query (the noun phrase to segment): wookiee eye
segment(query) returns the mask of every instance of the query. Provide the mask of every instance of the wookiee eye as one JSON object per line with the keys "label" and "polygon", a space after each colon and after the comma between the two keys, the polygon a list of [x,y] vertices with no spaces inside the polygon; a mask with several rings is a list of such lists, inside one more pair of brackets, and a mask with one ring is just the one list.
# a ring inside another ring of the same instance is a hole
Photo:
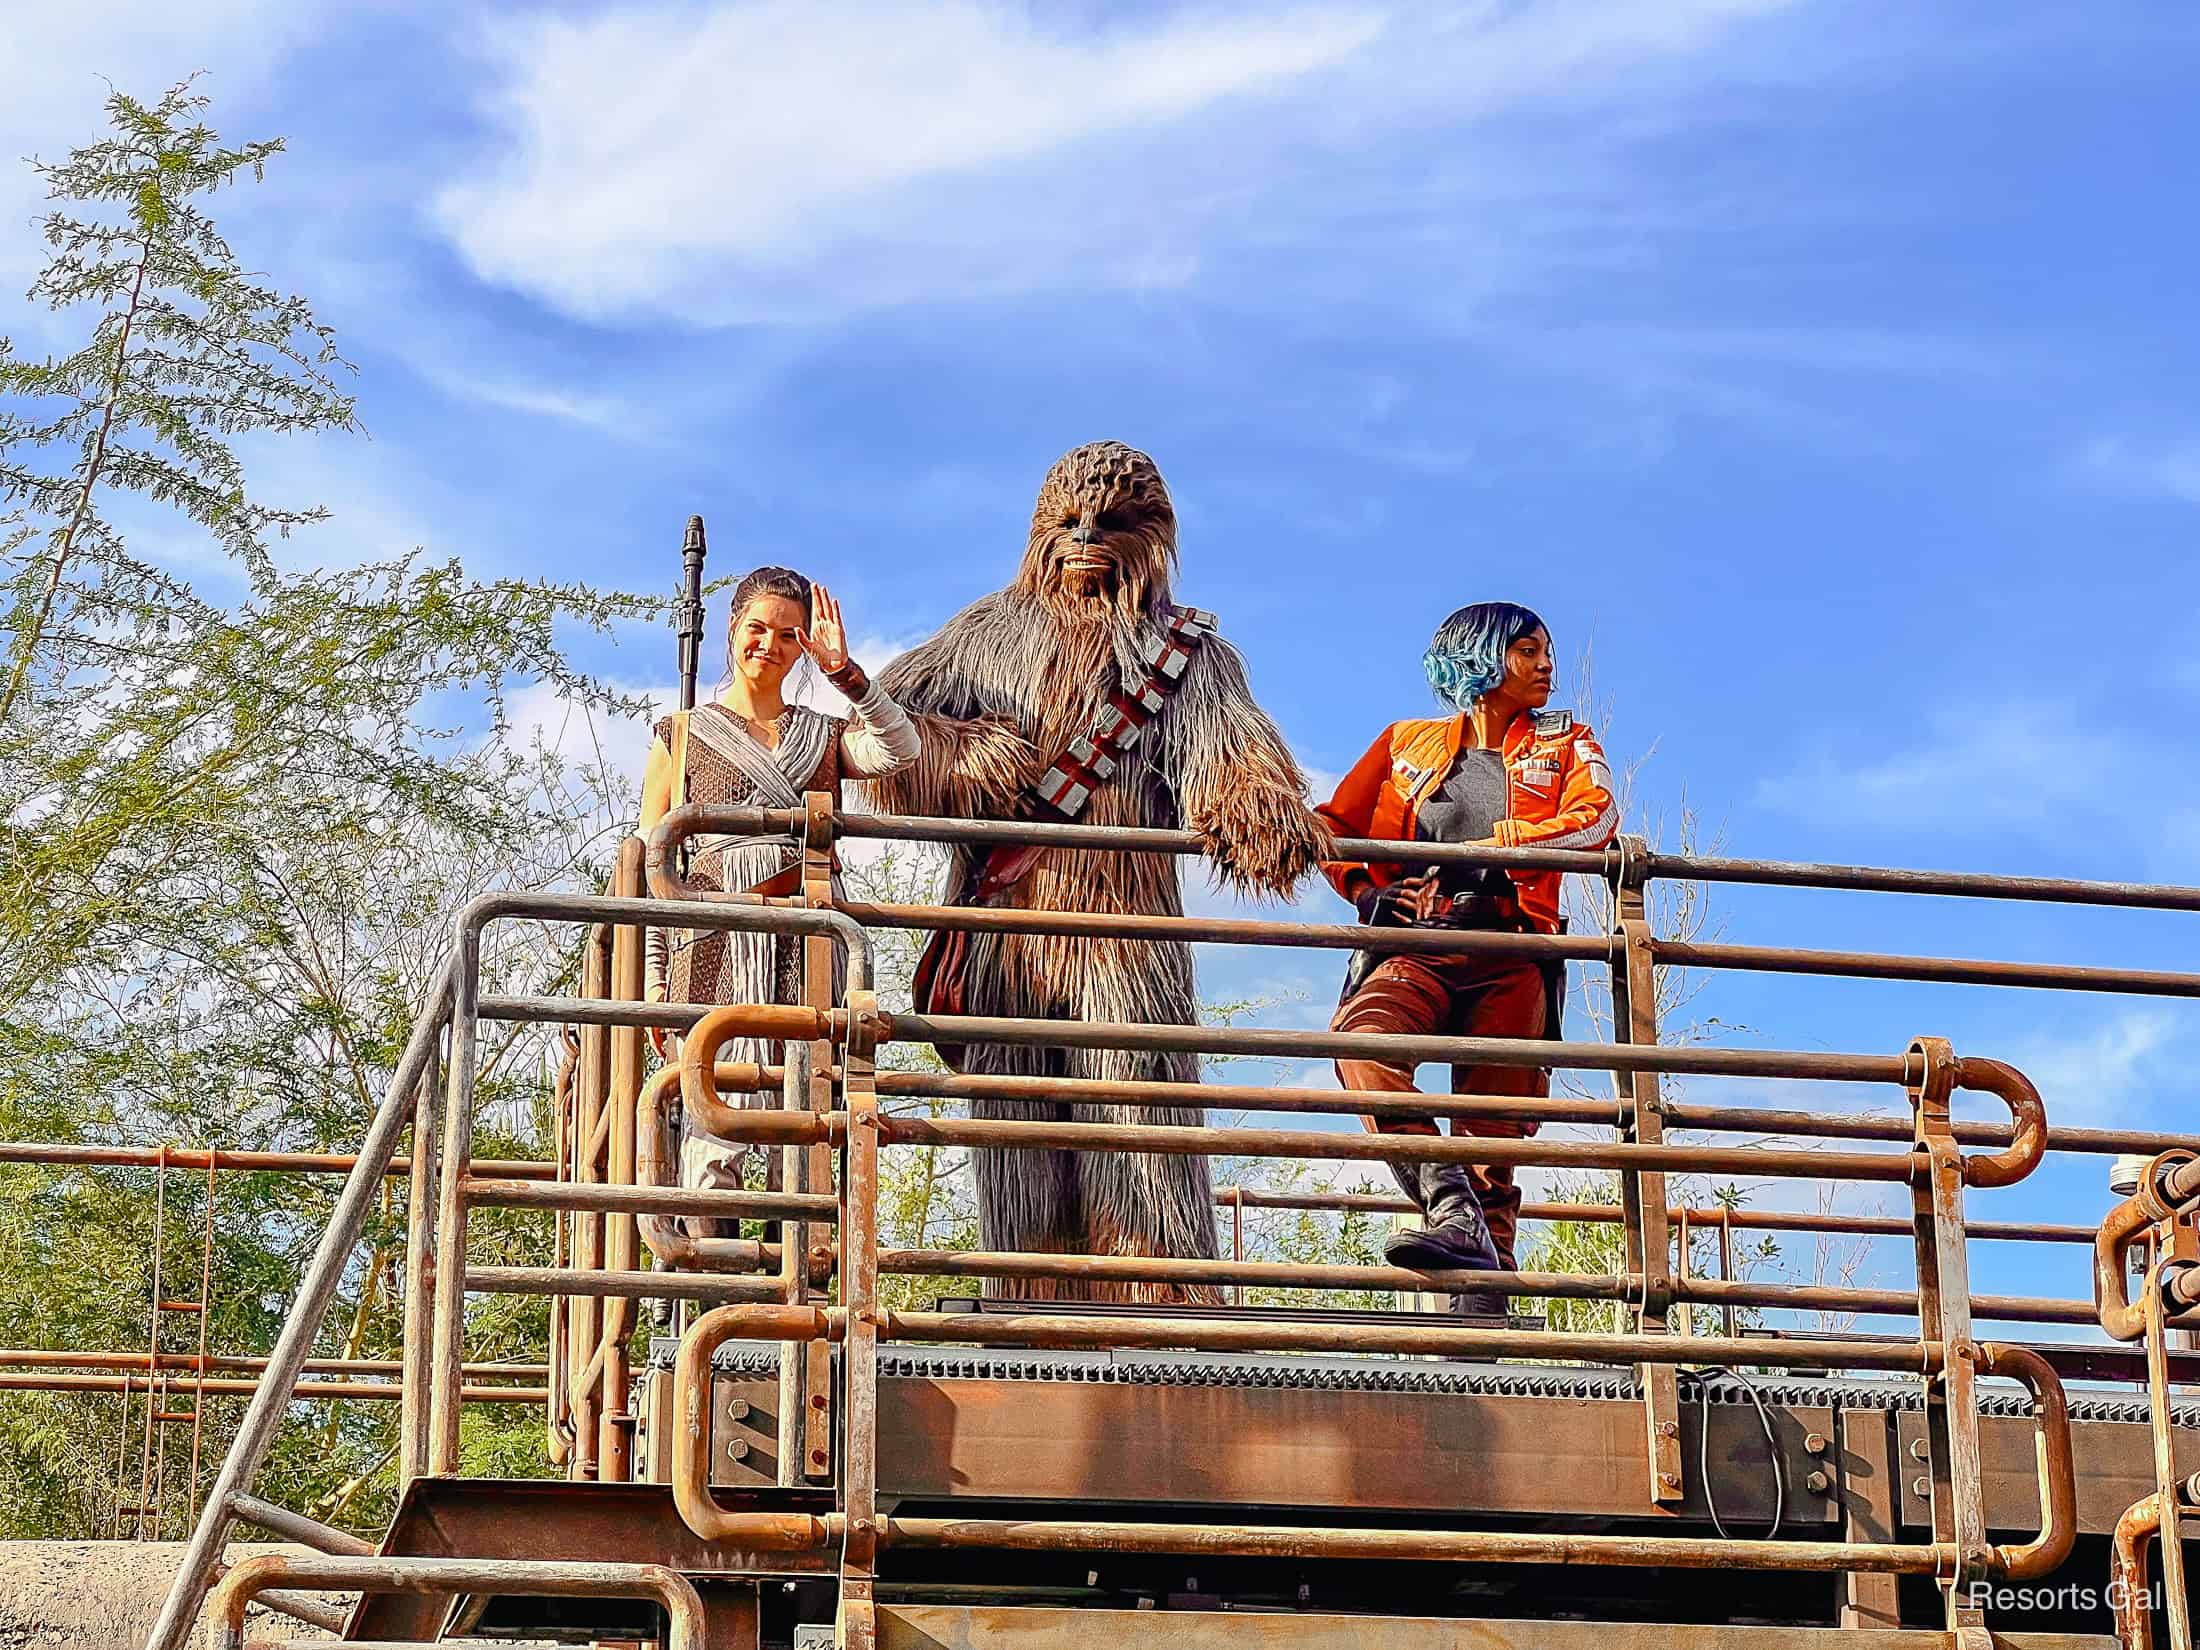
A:
{"label": "wookiee eye", "polygon": [[1097,519],[1099,527],[1105,531],[1125,531],[1130,529],[1133,524],[1132,518],[1125,512],[1117,510],[1110,510],[1101,513]]}
{"label": "wookiee eye", "polygon": [[1075,527],[1081,519],[1076,511],[1065,511],[1062,516],[1061,525],[1065,527]]}

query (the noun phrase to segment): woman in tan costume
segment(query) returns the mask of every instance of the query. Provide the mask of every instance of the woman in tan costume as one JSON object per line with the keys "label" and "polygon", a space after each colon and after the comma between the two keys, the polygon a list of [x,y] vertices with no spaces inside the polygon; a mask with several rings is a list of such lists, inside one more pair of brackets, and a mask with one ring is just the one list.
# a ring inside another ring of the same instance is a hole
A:
{"label": "woman in tan costume", "polygon": [[[644,781],[639,827],[645,835],[670,809],[688,802],[800,809],[805,791],[839,792],[841,780],[882,778],[916,762],[923,744],[918,728],[849,656],[840,609],[826,589],[785,568],[761,567],[739,581],[729,622],[727,682],[715,700],[656,724]],[[802,1000],[801,943],[790,936],[656,928],[650,932],[648,998],[706,1004],[796,1002]],[[695,886],[716,891],[760,889],[800,864],[799,849],[789,837],[699,835],[689,840],[687,878]],[[689,1129],[681,1144],[682,1183],[721,1189],[738,1188],[744,1148]],[[788,676],[805,656],[850,701],[847,717],[833,717],[787,699]],[[777,1061],[778,1045],[739,1039],[726,1045],[721,1060]]]}

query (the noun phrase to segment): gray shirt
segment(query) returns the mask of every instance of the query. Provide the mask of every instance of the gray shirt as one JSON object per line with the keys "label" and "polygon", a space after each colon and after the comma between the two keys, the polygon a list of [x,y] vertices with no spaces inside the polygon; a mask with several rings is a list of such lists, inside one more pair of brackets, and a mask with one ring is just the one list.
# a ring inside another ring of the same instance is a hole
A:
{"label": "gray shirt", "polygon": [[1417,812],[1416,839],[1424,842],[1459,843],[1485,840],[1494,834],[1494,824],[1508,816],[1507,778],[1501,752],[1493,749],[1463,748],[1452,770]]}

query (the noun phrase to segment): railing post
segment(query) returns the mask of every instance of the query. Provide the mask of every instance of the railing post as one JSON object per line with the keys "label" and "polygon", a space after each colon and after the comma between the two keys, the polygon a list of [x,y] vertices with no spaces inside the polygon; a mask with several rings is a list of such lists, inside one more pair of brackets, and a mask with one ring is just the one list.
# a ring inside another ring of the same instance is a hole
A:
{"label": "railing post", "polygon": [[[403,1329],[399,1494],[427,1469],[432,1414],[432,1318],[437,1279],[437,1244],[438,1160],[441,1134],[439,1085],[442,1075],[440,1059],[430,1058],[418,1081],[412,1124],[412,1148],[408,1192],[408,1234]],[[440,1030],[434,1039],[439,1047],[444,1039]]]}
{"label": "railing post", "polygon": [[470,1174],[475,1078],[478,1055],[478,1016],[481,931],[468,912],[459,918],[451,979],[451,1031],[437,1217],[439,1251],[432,1339],[431,1401],[432,1417],[427,1473],[440,1476],[456,1474],[460,1439],[460,1374],[464,1344],[468,1215],[465,1183]]}
{"label": "railing post", "polygon": [[[804,1365],[802,1474],[814,1480],[831,1477],[830,1347],[821,1342],[807,1342],[799,1349]],[[832,872],[835,832],[835,795],[813,791],[805,797],[805,827],[802,846],[802,881],[804,905],[822,911],[833,906]],[[803,941],[805,1003],[811,1007],[827,1011],[835,1006],[835,947],[830,935],[812,934]],[[829,1113],[833,1106],[832,1064],[835,1052],[830,1042],[815,1042],[810,1049],[809,1105],[813,1112]],[[834,1152],[823,1144],[797,1149],[805,1152],[803,1191],[819,1191],[831,1188]],[[798,1265],[796,1274],[808,1292],[808,1267]]]}
{"label": "railing post", "polygon": [[[637,1308],[633,1298],[623,1297],[603,1303],[601,1377],[597,1399],[599,1419],[597,1478],[608,1483],[632,1479],[633,1425],[628,1399],[630,1372],[626,1347]],[[644,1032],[637,1025],[609,1028],[607,1101],[609,1124],[605,1181],[627,1187],[635,1183],[637,1111],[641,1082]],[[617,1000],[637,1003],[644,998],[645,932],[638,924],[620,924],[613,931],[607,996]],[[604,1264],[612,1270],[635,1270],[639,1256],[639,1233],[634,1214],[604,1216]],[[612,890],[619,897],[637,897],[641,891],[642,841],[630,836],[620,846]]]}
{"label": "railing post", "polygon": [[1976,1595],[1993,1559],[1986,1537],[1976,1390],[1977,1351],[1972,1332],[1963,1203],[1963,1156],[1953,1134],[1949,1102],[1955,1079],[1955,1059],[1945,1039],[1919,1038],[1908,1053],[1917,1076],[1909,1088],[1915,1127],[1911,1186],[1921,1345],[1940,1347],[1938,1366],[1925,1374],[1931,1512],[1935,1542],[1952,1543],[1957,1555],[1954,1573],[1942,1579],[1947,1626],[1964,1648],[1982,1629]]}
{"label": "railing post", "polygon": [[[807,1391],[808,1359],[801,1342],[783,1342],[780,1347],[777,1482],[783,1488],[805,1482],[809,1405]],[[812,1295],[805,1253],[813,1227],[804,1221],[790,1219],[781,1226],[781,1269],[782,1299],[789,1305],[803,1305]],[[791,1112],[809,1108],[812,1043],[789,1042],[785,1045],[782,1108]],[[808,1193],[808,1149],[800,1146],[783,1147],[787,1191]]]}
{"label": "railing post", "polygon": [[876,994],[866,989],[848,992],[849,1032],[842,1050],[842,1094],[848,1120],[841,1226],[842,1284],[847,1316],[843,1351],[844,1395],[842,1414],[844,1504],[847,1514],[837,1643],[845,1650],[871,1650],[875,1640],[872,1597],[878,1539],[877,1503],[877,1379],[880,1129],[875,1078]]}
{"label": "railing post", "polygon": [[[1658,1042],[1655,960],[1645,892],[1648,849],[1642,838],[1624,838],[1612,890],[1614,926],[1623,954],[1612,966],[1614,1041],[1650,1046]],[[1628,1270],[1644,1280],[1636,1327],[1645,1334],[1666,1333],[1672,1295],[1667,1184],[1662,1171],[1620,1172]],[[1684,1494],[1677,1374],[1671,1363],[1640,1363],[1635,1370],[1643,1391],[1651,1502],[1661,1505],[1679,1502]],[[1657,1072],[1617,1073],[1614,1084],[1623,1105],[1622,1139],[1652,1145],[1663,1143],[1661,1077]]]}
{"label": "railing post", "polygon": [[[590,1371],[598,1367],[596,1357],[610,1303],[597,1296],[576,1296],[569,1301],[566,1346],[568,1365],[567,1398],[575,1440],[568,1463],[568,1476],[578,1481],[597,1477],[601,1407]],[[606,1116],[611,1028],[584,1023],[575,1082],[574,1182],[599,1185],[604,1179],[598,1145]],[[583,950],[581,996],[589,1000],[609,996],[611,953],[608,933],[602,925],[590,925]],[[573,1263],[580,1270],[600,1270],[605,1264],[605,1215],[583,1212],[574,1216]]]}

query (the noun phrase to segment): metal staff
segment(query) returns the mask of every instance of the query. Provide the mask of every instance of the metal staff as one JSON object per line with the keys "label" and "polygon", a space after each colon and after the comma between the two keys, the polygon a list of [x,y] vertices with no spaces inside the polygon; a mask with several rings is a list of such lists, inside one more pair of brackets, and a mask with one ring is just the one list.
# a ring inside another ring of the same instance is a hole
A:
{"label": "metal staff", "polygon": [[707,552],[703,517],[697,513],[688,520],[683,546],[684,593],[677,620],[680,679],[680,708],[684,711],[694,709],[704,627],[704,611],[702,599],[703,569]]}

